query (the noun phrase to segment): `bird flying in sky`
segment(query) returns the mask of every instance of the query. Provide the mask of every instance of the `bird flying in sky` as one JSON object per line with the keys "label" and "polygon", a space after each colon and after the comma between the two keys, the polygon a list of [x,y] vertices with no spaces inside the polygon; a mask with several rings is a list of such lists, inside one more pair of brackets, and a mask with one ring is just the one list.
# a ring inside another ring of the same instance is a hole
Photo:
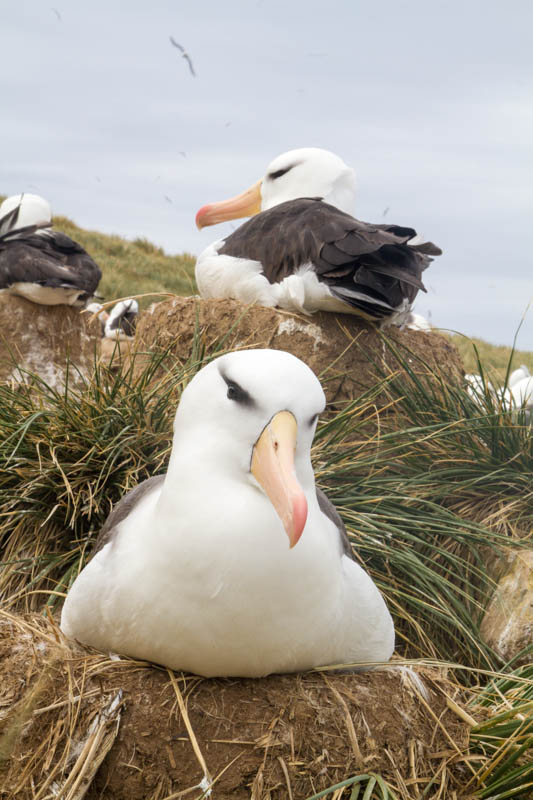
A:
{"label": "bird flying in sky", "polygon": [[192,61],[189,55],[186,51],[184,47],[179,44],[171,35],[169,38],[171,43],[174,47],[178,48],[182,54],[182,56],[187,62],[189,66],[190,71],[193,77],[196,77],[196,75]]}

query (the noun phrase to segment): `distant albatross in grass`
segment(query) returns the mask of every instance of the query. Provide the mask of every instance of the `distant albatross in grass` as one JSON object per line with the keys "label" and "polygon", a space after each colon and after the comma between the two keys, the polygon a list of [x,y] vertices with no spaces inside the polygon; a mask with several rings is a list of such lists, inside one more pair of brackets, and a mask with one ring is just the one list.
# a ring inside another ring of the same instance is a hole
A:
{"label": "distant albatross in grass", "polygon": [[53,230],[49,202],[37,195],[24,193],[8,197],[0,206],[0,291],[25,298],[35,303],[45,305],[63,305],[83,306],[94,294],[101,278],[101,270],[81,246],[64,234]]}
{"label": "distant albatross in grass", "polygon": [[203,206],[196,215],[198,228],[245,216],[253,217],[228,237],[213,244],[201,253],[196,264],[196,279],[202,298],[229,297],[245,302],[310,313],[321,310],[360,314],[368,319],[402,325],[408,320],[409,310],[419,290],[425,291],[421,278],[423,271],[441,250],[430,242],[423,242],[413,228],[390,224],[372,224],[360,221],[351,216],[355,205],[355,172],[333,153],[317,148],[304,148],[281,154],[269,165],[263,178],[243,193],[229,200]]}
{"label": "distant albatross in grass", "polygon": [[394,627],[383,598],[370,577],[353,558],[342,520],[325,495],[316,488],[310,455],[317,419],[325,404],[324,393],[314,373],[292,354],[269,350],[249,350],[223,355],[198,372],[184,391],[175,417],[172,451],[166,475],[149,478],[121,500],[104,525],[96,554],[76,579],[66,598],[60,625],[66,635],[104,651],[112,651],[206,676],[262,676],[276,672],[292,672],[328,664],[387,661],[394,648]]}

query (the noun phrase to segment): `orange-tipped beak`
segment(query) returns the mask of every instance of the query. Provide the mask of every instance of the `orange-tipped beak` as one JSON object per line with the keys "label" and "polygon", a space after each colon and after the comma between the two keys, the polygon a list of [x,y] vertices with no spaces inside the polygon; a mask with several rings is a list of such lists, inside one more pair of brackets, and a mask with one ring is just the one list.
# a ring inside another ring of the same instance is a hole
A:
{"label": "orange-tipped beak", "polygon": [[304,529],[308,511],[306,497],[295,475],[294,461],[297,433],[297,424],[293,415],[285,410],[275,415],[265,428],[254,446],[250,470],[271,501],[285,528],[291,548],[296,545]]}
{"label": "orange-tipped beak", "polygon": [[222,222],[243,217],[253,216],[261,211],[261,187],[262,179],[255,184],[239,195],[227,200],[214,203],[203,206],[198,212],[196,216],[196,224],[199,229]]}

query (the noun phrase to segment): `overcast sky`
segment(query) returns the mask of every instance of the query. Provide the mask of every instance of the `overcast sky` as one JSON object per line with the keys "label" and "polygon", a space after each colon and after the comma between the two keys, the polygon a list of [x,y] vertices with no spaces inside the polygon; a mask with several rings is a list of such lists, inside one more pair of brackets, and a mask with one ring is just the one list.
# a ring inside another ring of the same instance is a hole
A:
{"label": "overcast sky", "polygon": [[[0,14],[0,98],[0,194],[34,191],[48,198],[55,213],[67,215],[81,226],[131,237],[145,237],[171,252],[198,252],[231,229],[228,225],[197,231],[193,220],[200,205],[234,195],[262,176],[271,158],[294,147],[315,146],[331,149],[356,170],[358,185],[356,215],[363,220],[411,225],[445,250],[424,275],[429,294],[417,298],[415,310],[431,318],[434,324],[509,345],[529,300],[533,300],[533,3],[529,0],[412,0],[295,0],[230,0],[174,1],[52,0],[56,6],[34,0],[3,4]],[[518,347],[533,350],[533,307],[519,335]],[[172,35],[191,55],[197,78],[168,38]]]}

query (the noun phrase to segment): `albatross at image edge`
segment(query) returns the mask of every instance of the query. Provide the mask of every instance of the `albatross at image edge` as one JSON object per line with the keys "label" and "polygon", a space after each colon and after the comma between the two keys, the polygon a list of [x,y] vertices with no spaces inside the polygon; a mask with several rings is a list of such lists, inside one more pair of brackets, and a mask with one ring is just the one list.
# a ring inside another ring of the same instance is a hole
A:
{"label": "albatross at image edge", "polygon": [[38,195],[23,193],[6,198],[0,206],[0,292],[21,297],[40,305],[58,305],[83,306],[94,296],[102,274],[99,267],[83,248],[64,233],[53,230],[50,204]]}

